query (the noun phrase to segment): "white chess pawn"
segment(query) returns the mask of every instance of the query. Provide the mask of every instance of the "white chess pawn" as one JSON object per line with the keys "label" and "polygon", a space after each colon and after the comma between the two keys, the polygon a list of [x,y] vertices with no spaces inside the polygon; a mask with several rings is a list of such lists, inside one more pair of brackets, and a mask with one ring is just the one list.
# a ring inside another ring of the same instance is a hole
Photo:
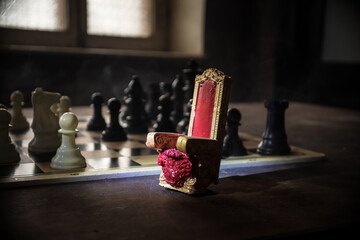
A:
{"label": "white chess pawn", "polygon": [[50,166],[56,169],[63,169],[86,168],[86,162],[79,149],[75,143],[75,135],[78,131],[76,128],[78,124],[78,120],[75,114],[71,112],[66,112],[61,116],[59,120],[59,124],[61,128],[58,132],[62,134],[62,141],[61,145],[57,150],[56,155],[52,158]]}
{"label": "white chess pawn", "polygon": [[9,129],[11,125],[9,125],[9,124],[11,120],[11,116],[9,112],[5,109],[4,108],[0,108],[0,163],[16,163],[20,161],[20,158],[19,154],[16,150],[16,148],[14,144],[9,136]]}
{"label": "white chess pawn", "polygon": [[11,123],[12,127],[9,132],[16,133],[21,133],[26,132],[29,128],[29,124],[22,112],[23,98],[23,93],[17,90],[12,93],[10,99],[11,99],[12,111],[12,116]]}

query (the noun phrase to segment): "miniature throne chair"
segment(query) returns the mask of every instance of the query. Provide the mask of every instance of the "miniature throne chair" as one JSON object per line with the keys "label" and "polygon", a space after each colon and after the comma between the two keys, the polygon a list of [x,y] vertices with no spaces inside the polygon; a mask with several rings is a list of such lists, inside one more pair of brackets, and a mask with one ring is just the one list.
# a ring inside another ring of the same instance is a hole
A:
{"label": "miniature throne chair", "polygon": [[231,82],[231,78],[220,71],[212,68],[204,71],[203,74],[196,76],[193,96],[193,100],[187,136],[175,133],[155,132],[148,133],[146,145],[150,148],[157,149],[159,153],[158,164],[162,166],[162,172],[160,176],[160,186],[189,194],[202,194],[211,183],[218,184],[218,179],[222,149],[230,91]]}

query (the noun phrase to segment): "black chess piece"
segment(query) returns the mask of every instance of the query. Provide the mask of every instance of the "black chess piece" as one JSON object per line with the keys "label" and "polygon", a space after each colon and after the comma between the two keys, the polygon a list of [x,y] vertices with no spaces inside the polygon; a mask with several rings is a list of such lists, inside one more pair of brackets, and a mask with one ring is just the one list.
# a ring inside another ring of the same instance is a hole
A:
{"label": "black chess piece", "polygon": [[91,99],[92,99],[93,115],[88,123],[87,128],[88,131],[103,131],[106,127],[106,123],[102,115],[102,105],[104,101],[101,93],[100,92],[96,92],[92,94]]}
{"label": "black chess piece", "polygon": [[106,128],[102,133],[102,140],[105,141],[125,141],[127,140],[127,136],[124,130],[119,123],[119,116],[121,105],[120,101],[116,98],[112,98],[108,100],[108,107],[110,115],[110,122]]}
{"label": "black chess piece", "polygon": [[247,151],[238,135],[238,127],[242,124],[240,123],[241,119],[241,114],[239,110],[235,108],[232,108],[228,110],[227,118],[226,133],[226,134],[224,138],[223,147],[223,155],[226,156],[240,156],[247,155]]}
{"label": "black chess piece", "polygon": [[30,126],[29,123],[26,118],[23,114],[22,109],[23,104],[24,104],[23,100],[24,100],[22,91],[16,90],[10,95],[12,110],[12,116],[11,123],[9,123],[13,126],[10,128],[10,132],[14,134],[19,134],[24,133],[28,131]]}
{"label": "black chess piece", "polygon": [[184,93],[184,102],[187,103],[193,96],[195,81],[195,79],[196,75],[201,73],[201,69],[198,68],[198,64],[196,60],[192,59],[190,59],[187,63],[187,68],[185,69],[183,69],[183,73],[185,84],[183,89]]}
{"label": "black chess piece", "polygon": [[11,119],[11,115],[9,111],[4,108],[6,106],[2,105],[0,107],[0,163],[16,163],[20,161],[20,156],[16,149],[16,146],[12,141],[9,135],[9,130],[11,126],[10,123]]}
{"label": "black chess piece", "polygon": [[285,100],[265,100],[264,103],[265,106],[268,110],[267,116],[266,127],[262,137],[263,138],[258,147],[257,152],[262,155],[284,155],[289,154],[291,150],[287,142],[287,136],[285,130],[285,110],[289,107],[289,102]]}
{"label": "black chess piece", "polygon": [[184,84],[181,76],[180,75],[176,75],[174,80],[171,85],[172,89],[172,94],[171,98],[173,103],[173,110],[171,113],[171,118],[175,125],[182,119],[184,112],[184,94],[183,90]]}
{"label": "black chess piece", "polygon": [[177,132],[183,134],[188,134],[188,129],[190,118],[191,111],[192,105],[192,99],[190,99],[187,104],[186,107],[186,111],[184,112],[182,120],[178,122],[176,129]]}
{"label": "black chess piece", "polygon": [[150,85],[150,97],[148,105],[148,115],[151,120],[155,120],[159,112],[158,111],[159,100],[160,94],[160,87],[159,83],[153,83],[151,84]]}
{"label": "black chess piece", "polygon": [[170,118],[170,114],[172,110],[171,89],[171,85],[163,82],[161,83],[160,84],[161,90],[163,94],[160,96],[159,101],[159,105],[158,107],[159,113],[157,116],[156,123],[153,125],[154,131],[159,132],[175,132],[174,124],[173,123]]}
{"label": "black chess piece", "polygon": [[124,99],[126,107],[126,114],[123,115],[122,120],[124,120],[124,128],[127,134],[144,134],[148,132],[148,127],[149,122],[150,122],[145,110],[145,106],[146,100],[145,95],[138,76],[133,75],[131,80],[125,92],[126,96]]}

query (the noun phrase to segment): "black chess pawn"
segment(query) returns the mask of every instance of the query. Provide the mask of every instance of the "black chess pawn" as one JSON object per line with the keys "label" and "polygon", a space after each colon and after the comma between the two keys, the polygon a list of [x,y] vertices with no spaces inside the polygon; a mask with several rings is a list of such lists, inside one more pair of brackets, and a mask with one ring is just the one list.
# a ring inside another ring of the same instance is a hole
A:
{"label": "black chess pawn", "polygon": [[190,99],[187,104],[186,107],[186,111],[184,112],[182,120],[178,122],[176,129],[176,132],[183,134],[188,134],[188,129],[190,118],[191,111],[192,105],[192,99]]}
{"label": "black chess pawn", "polygon": [[267,116],[266,127],[262,137],[263,138],[258,147],[257,152],[262,155],[285,155],[290,153],[290,148],[287,142],[287,136],[285,130],[285,111],[289,104],[287,100],[265,100],[264,103],[265,106],[268,110]]}
{"label": "black chess pawn", "polygon": [[171,98],[173,103],[173,110],[171,113],[171,118],[175,125],[182,119],[184,112],[184,94],[183,90],[184,84],[181,76],[180,75],[176,75],[174,80],[171,85],[172,89],[172,94]]}
{"label": "black chess pawn", "polygon": [[10,98],[11,100],[12,112],[12,116],[11,123],[9,123],[13,126],[10,128],[10,132],[16,134],[25,133],[28,129],[29,131],[29,126],[30,126],[26,118],[23,114],[22,111],[22,107],[24,103],[23,100],[24,100],[22,92],[21,93],[18,89],[12,93]]}
{"label": "black chess pawn", "polygon": [[172,110],[171,90],[171,85],[163,82],[159,84],[163,93],[160,97],[159,100],[159,105],[158,107],[159,113],[157,116],[156,123],[153,125],[154,131],[159,132],[175,132],[174,124],[173,123],[170,118],[170,114]]}
{"label": "black chess pawn", "polygon": [[198,68],[198,64],[195,59],[190,59],[187,63],[188,67],[185,69],[183,69],[183,73],[185,84],[183,89],[184,93],[184,100],[186,104],[193,96],[194,89],[195,83],[195,79],[196,75],[201,73],[201,69]]}
{"label": "black chess pawn", "polygon": [[101,131],[105,129],[106,127],[106,123],[102,115],[102,106],[104,101],[101,93],[99,92],[95,92],[97,93],[93,93],[91,97],[93,110],[93,114],[90,120],[87,125],[87,130],[90,131]]}
{"label": "black chess pawn", "polygon": [[110,122],[106,128],[102,133],[102,140],[105,141],[125,141],[127,140],[127,136],[124,130],[119,123],[119,116],[121,105],[120,101],[116,98],[112,98],[108,100],[108,107],[110,115]]}
{"label": "black chess pawn", "polygon": [[238,127],[242,124],[240,123],[241,119],[241,114],[239,110],[235,108],[232,108],[228,110],[227,117],[226,134],[224,138],[223,147],[223,155],[226,156],[240,156],[247,155],[247,151],[238,135]]}
{"label": "black chess pawn", "polygon": [[122,119],[124,122],[124,128],[127,134],[144,134],[148,132],[148,128],[149,120],[145,110],[145,105],[146,99],[140,82],[138,76],[134,75],[129,83],[128,87],[127,87],[125,92],[126,96],[124,99],[126,107],[126,114],[122,115]]}

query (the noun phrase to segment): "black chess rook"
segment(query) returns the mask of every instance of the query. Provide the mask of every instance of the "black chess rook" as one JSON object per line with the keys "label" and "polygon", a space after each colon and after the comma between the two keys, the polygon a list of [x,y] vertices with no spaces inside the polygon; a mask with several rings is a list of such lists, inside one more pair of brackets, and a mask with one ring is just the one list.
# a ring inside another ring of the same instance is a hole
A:
{"label": "black chess rook", "polygon": [[290,148],[287,141],[287,136],[285,130],[285,110],[289,107],[289,102],[285,100],[265,100],[264,103],[265,106],[268,110],[267,116],[266,127],[262,137],[262,140],[258,146],[257,152],[262,155],[285,155],[290,153]]}

